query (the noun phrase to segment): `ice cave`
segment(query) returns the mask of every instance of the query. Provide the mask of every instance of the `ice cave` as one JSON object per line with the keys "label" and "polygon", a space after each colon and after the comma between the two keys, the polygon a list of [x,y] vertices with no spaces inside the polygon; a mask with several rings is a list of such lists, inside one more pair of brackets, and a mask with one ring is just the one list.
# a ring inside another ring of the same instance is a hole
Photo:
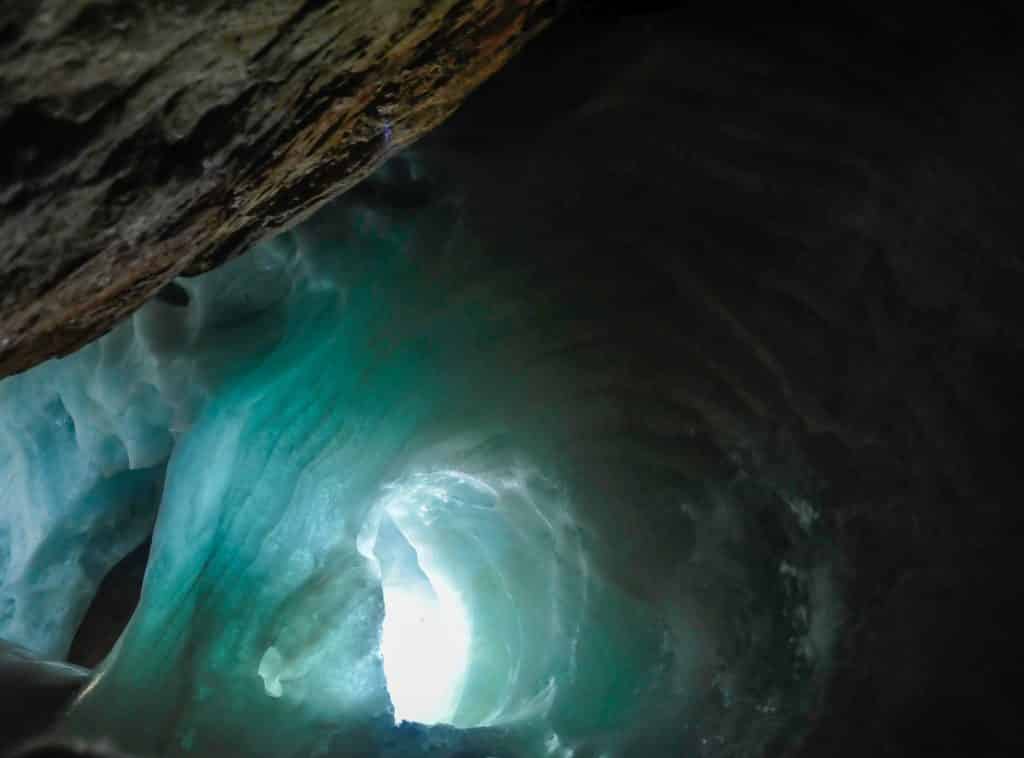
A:
{"label": "ice cave", "polygon": [[[243,745],[245,755],[319,754],[356,745],[383,755],[433,754],[439,744],[562,756],[670,752],[709,679],[728,677],[725,693],[755,692],[765,713],[804,708],[831,650],[830,554],[809,493],[773,492],[765,483],[704,481],[659,460],[664,451],[618,437],[622,412],[612,404],[617,367],[587,345],[601,332],[593,308],[534,263],[485,249],[466,224],[457,185],[410,211],[344,199],[307,222],[207,275],[175,282],[175,295],[158,298],[97,343],[2,384],[7,449],[3,509],[11,535],[5,561],[3,638],[49,658],[63,658],[100,579],[154,531],[140,608],[61,728],[79,736],[109,736],[141,754],[216,755]],[[755,519],[780,496],[788,502],[776,517],[791,521],[792,550],[778,556],[757,545]],[[431,179],[414,150],[391,160],[370,180],[381,193]],[[728,628],[745,635],[756,624],[760,639],[728,669],[713,651]],[[779,673],[757,672],[768,659]]]}
{"label": "ice cave", "polygon": [[1013,196],[1021,161],[997,24],[952,18],[944,35],[922,38],[915,19],[882,23],[869,15],[739,30],[726,10],[705,18],[654,3],[422,0],[166,4],[39,1],[0,19],[0,223],[0,753],[34,739],[85,755],[299,758],[790,758],[931,754],[1009,755],[1015,711],[999,687],[1015,680],[1006,585],[1015,570],[1017,468],[1010,441],[1022,368],[1021,264]]}

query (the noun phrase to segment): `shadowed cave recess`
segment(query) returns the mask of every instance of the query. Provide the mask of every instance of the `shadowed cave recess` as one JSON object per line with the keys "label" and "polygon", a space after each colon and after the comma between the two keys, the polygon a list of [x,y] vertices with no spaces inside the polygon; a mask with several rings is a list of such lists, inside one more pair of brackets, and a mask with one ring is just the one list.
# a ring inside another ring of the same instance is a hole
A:
{"label": "shadowed cave recess", "polygon": [[[826,34],[755,46],[745,37],[708,42],[677,13],[604,14],[570,13],[432,134],[302,223],[201,276],[181,277],[97,342],[0,383],[0,632],[5,660],[41,658],[78,693],[52,726],[62,738],[105,741],[136,755],[614,757],[903,754],[940,748],[998,755],[1012,743],[1010,706],[998,702],[978,716],[969,699],[993,697],[1014,672],[979,663],[1009,643],[994,576],[1013,573],[1000,546],[1016,532],[1006,507],[1008,391],[1021,366],[1014,298],[1022,269],[997,196],[993,187],[1013,165],[991,145],[1008,130],[995,100],[958,100],[959,131],[934,126],[974,80],[927,79],[901,58],[883,59],[892,89],[871,90],[872,68],[842,57]],[[920,101],[898,108],[910,80]]]}

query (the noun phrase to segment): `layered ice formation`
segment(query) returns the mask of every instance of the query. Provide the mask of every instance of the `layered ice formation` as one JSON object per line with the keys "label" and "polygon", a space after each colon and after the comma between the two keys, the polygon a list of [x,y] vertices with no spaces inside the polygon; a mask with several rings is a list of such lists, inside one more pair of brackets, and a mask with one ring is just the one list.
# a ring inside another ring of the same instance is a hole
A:
{"label": "layered ice formation", "polygon": [[292,274],[283,269],[293,264],[274,245],[267,245],[201,279],[183,280],[100,340],[66,358],[48,362],[27,373],[0,381],[0,588],[0,637],[51,658],[65,655],[79,621],[104,575],[151,532],[160,498],[166,460],[210,393],[246,360],[275,343],[283,322],[279,311],[291,287]]}
{"label": "layered ice formation", "polygon": [[[0,450],[0,636],[54,657],[63,655],[102,575],[155,528],[141,602],[123,636],[61,726],[68,734],[104,737],[146,755],[527,755],[581,756],[713,754],[729,728],[779,729],[801,714],[830,643],[828,571],[802,553],[758,546],[750,500],[779,497],[748,482],[700,482],[667,464],[662,450],[621,435],[615,397],[622,385],[606,330],[578,296],[536,262],[493,255],[463,222],[457,193],[435,189],[423,203],[375,204],[352,198],[210,275],[181,282],[98,343],[0,385],[5,443]],[[374,180],[383,188],[423,181],[407,156],[385,167]]]}

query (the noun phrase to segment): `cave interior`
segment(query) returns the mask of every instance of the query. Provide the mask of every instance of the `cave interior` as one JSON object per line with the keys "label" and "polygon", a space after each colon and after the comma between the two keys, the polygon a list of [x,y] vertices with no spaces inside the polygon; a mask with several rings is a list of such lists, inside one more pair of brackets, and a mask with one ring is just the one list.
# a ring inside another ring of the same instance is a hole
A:
{"label": "cave interior", "polygon": [[[753,758],[934,755],[1010,756],[1024,746],[1019,717],[1019,463],[1013,450],[1024,370],[1024,239],[1016,197],[1023,166],[1017,18],[1009,11],[917,15],[841,4],[828,13],[751,16],[741,25],[729,3],[706,13],[662,3],[560,3],[548,26],[436,128],[391,150],[388,121],[379,163],[342,192],[298,183],[316,207],[249,233],[241,249],[172,272],[140,307],[110,322],[102,335],[0,380],[0,750],[40,735],[142,755]],[[35,189],[26,174],[36,164],[16,150],[0,172],[0,209],[6,214]],[[0,126],[8,141],[61,155],[51,131],[21,138],[0,88]],[[26,29],[13,22],[0,30],[0,73],[16,67]],[[4,296],[27,275],[12,262],[0,279]],[[215,175],[215,143],[190,146]],[[88,31],[116,51],[115,26]]]}

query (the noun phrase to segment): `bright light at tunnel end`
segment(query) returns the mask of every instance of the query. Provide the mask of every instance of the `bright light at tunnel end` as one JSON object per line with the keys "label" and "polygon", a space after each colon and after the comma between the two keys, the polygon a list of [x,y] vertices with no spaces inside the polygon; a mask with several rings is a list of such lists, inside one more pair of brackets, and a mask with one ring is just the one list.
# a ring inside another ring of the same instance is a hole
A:
{"label": "bright light at tunnel end", "polygon": [[426,724],[449,723],[457,708],[467,664],[471,632],[466,612],[455,591],[437,577],[431,577],[432,590],[422,584],[383,584],[385,615],[382,630],[381,652],[387,685],[394,709],[395,722],[410,721]]}

